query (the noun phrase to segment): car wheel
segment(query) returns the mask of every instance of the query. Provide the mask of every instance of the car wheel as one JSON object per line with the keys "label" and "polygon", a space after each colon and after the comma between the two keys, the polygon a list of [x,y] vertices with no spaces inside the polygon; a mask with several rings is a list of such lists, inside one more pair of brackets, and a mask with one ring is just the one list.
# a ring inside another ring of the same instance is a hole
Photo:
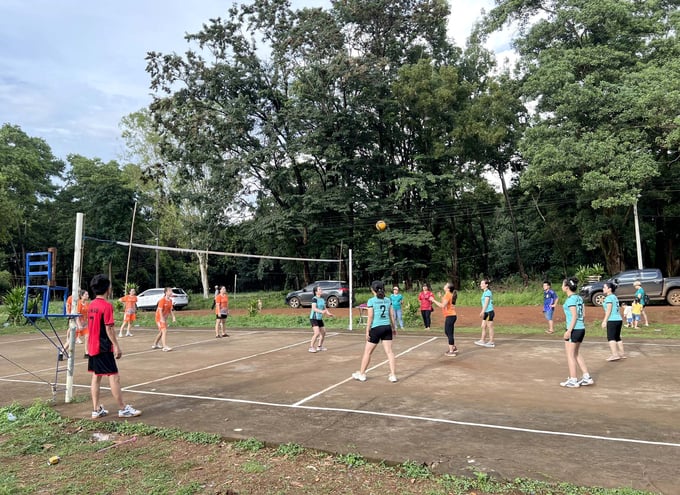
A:
{"label": "car wheel", "polygon": [[335,296],[329,296],[326,302],[328,307],[331,308],[337,308],[339,305],[339,299]]}
{"label": "car wheel", "polygon": [[301,303],[300,299],[297,297],[292,297],[289,301],[288,303],[290,307],[296,309],[300,307]]}
{"label": "car wheel", "polygon": [[680,289],[673,289],[668,292],[667,297],[667,303],[673,306],[680,306]]}
{"label": "car wheel", "polygon": [[604,302],[605,296],[603,292],[595,292],[591,297],[591,301],[593,305],[598,306],[602,306]]}

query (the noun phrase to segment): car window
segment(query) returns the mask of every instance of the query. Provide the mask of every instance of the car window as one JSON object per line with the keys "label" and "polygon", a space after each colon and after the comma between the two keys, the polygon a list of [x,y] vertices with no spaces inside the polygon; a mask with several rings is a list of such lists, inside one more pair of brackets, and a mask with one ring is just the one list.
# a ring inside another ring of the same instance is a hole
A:
{"label": "car window", "polygon": [[656,279],[658,272],[655,270],[646,270],[648,269],[642,271],[642,281],[648,281]]}
{"label": "car window", "polygon": [[152,296],[156,295],[164,293],[163,292],[163,290],[155,289],[149,289],[141,294],[141,296]]}

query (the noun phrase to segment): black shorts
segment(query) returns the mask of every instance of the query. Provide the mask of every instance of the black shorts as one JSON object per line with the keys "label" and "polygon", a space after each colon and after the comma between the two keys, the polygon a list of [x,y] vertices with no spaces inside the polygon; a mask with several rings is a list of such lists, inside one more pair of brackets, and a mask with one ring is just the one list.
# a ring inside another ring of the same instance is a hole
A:
{"label": "black shorts", "polygon": [[585,335],[585,329],[573,329],[571,332],[571,338],[569,339],[565,339],[566,342],[580,343],[583,342]]}
{"label": "black shorts", "polygon": [[116,360],[114,354],[111,352],[106,352],[88,357],[88,370],[98,376],[105,376],[118,374],[118,370]]}
{"label": "black shorts", "polygon": [[368,341],[374,344],[378,344],[382,340],[393,340],[393,336],[392,329],[391,325],[384,325],[380,326],[374,327],[369,330],[369,336]]}
{"label": "black shorts", "polygon": [[317,319],[312,318],[310,321],[312,327],[318,327],[323,328],[324,326],[324,321],[321,319]]}
{"label": "black shorts", "polygon": [[228,316],[228,314],[216,314],[216,320],[226,320]]}
{"label": "black shorts", "polygon": [[618,342],[621,341],[621,332],[623,324],[623,320],[613,321],[609,320],[606,324],[607,332],[607,341],[614,341]]}
{"label": "black shorts", "polygon": [[494,319],[495,315],[495,311],[492,310],[492,311],[485,312],[482,319],[485,321],[490,321],[491,323]]}

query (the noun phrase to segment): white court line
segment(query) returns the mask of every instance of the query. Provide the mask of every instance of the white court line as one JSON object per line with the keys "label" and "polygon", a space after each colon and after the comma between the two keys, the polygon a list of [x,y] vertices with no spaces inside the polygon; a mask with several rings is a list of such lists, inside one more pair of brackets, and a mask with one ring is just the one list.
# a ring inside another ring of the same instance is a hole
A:
{"label": "white court line", "polygon": [[395,419],[402,419],[444,424],[509,431],[534,434],[607,441],[680,448],[680,443],[663,442],[617,437],[583,434],[568,432],[543,430],[508,426],[451,420],[440,418],[380,412],[376,411],[361,410],[341,408],[310,406],[300,406],[241,399],[219,398],[206,396],[182,394],[170,394],[158,392],[132,390],[131,393],[178,398],[183,398],[252,405],[326,412],[334,412],[384,417]]}
{"label": "white court line", "polygon": [[[315,398],[349,381],[354,379],[351,377],[340,382],[330,386],[323,390],[307,397],[293,404],[293,406],[299,406],[306,402]],[[428,340],[403,351],[394,357],[399,357],[412,351],[422,346],[432,342],[440,337],[433,337]],[[390,361],[386,360],[375,365],[366,371],[371,371],[389,362]]]}

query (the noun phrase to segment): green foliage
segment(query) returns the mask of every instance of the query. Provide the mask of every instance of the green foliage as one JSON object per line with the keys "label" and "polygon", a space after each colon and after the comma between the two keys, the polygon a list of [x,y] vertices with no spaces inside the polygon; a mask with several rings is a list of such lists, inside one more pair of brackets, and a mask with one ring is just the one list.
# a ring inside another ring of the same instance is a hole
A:
{"label": "green foliage", "polygon": [[288,457],[296,457],[304,452],[304,447],[298,444],[289,442],[289,443],[279,445],[276,451],[277,455]]}
{"label": "green foliage", "polygon": [[4,293],[10,289],[12,285],[11,280],[11,274],[6,270],[0,270],[0,294]]}
{"label": "green foliage", "polygon": [[264,472],[269,469],[269,467],[257,461],[252,460],[248,460],[242,464],[241,468],[243,472],[248,473],[260,473]]}
{"label": "green foliage", "polygon": [[265,447],[264,443],[252,437],[247,439],[238,441],[233,444],[234,448],[242,451],[257,452]]}
{"label": "green foliage", "polygon": [[365,458],[359,454],[353,453],[349,453],[347,454],[341,454],[336,457],[337,462],[341,463],[353,468],[359,467],[363,466],[367,464],[367,462]]}
{"label": "green foliage", "polygon": [[399,472],[400,476],[412,479],[427,479],[432,477],[432,473],[429,468],[421,463],[418,463],[414,461],[408,460],[401,464]]}
{"label": "green foliage", "polygon": [[23,313],[23,307],[25,295],[25,287],[16,287],[9,290],[4,296],[3,301],[5,310],[8,316],[7,321],[14,325],[18,325],[24,320]]}
{"label": "green foliage", "polygon": [[582,265],[578,266],[574,275],[581,283],[585,283],[589,277],[600,277],[604,276],[605,272],[604,267],[600,264],[596,264],[592,265]]}

